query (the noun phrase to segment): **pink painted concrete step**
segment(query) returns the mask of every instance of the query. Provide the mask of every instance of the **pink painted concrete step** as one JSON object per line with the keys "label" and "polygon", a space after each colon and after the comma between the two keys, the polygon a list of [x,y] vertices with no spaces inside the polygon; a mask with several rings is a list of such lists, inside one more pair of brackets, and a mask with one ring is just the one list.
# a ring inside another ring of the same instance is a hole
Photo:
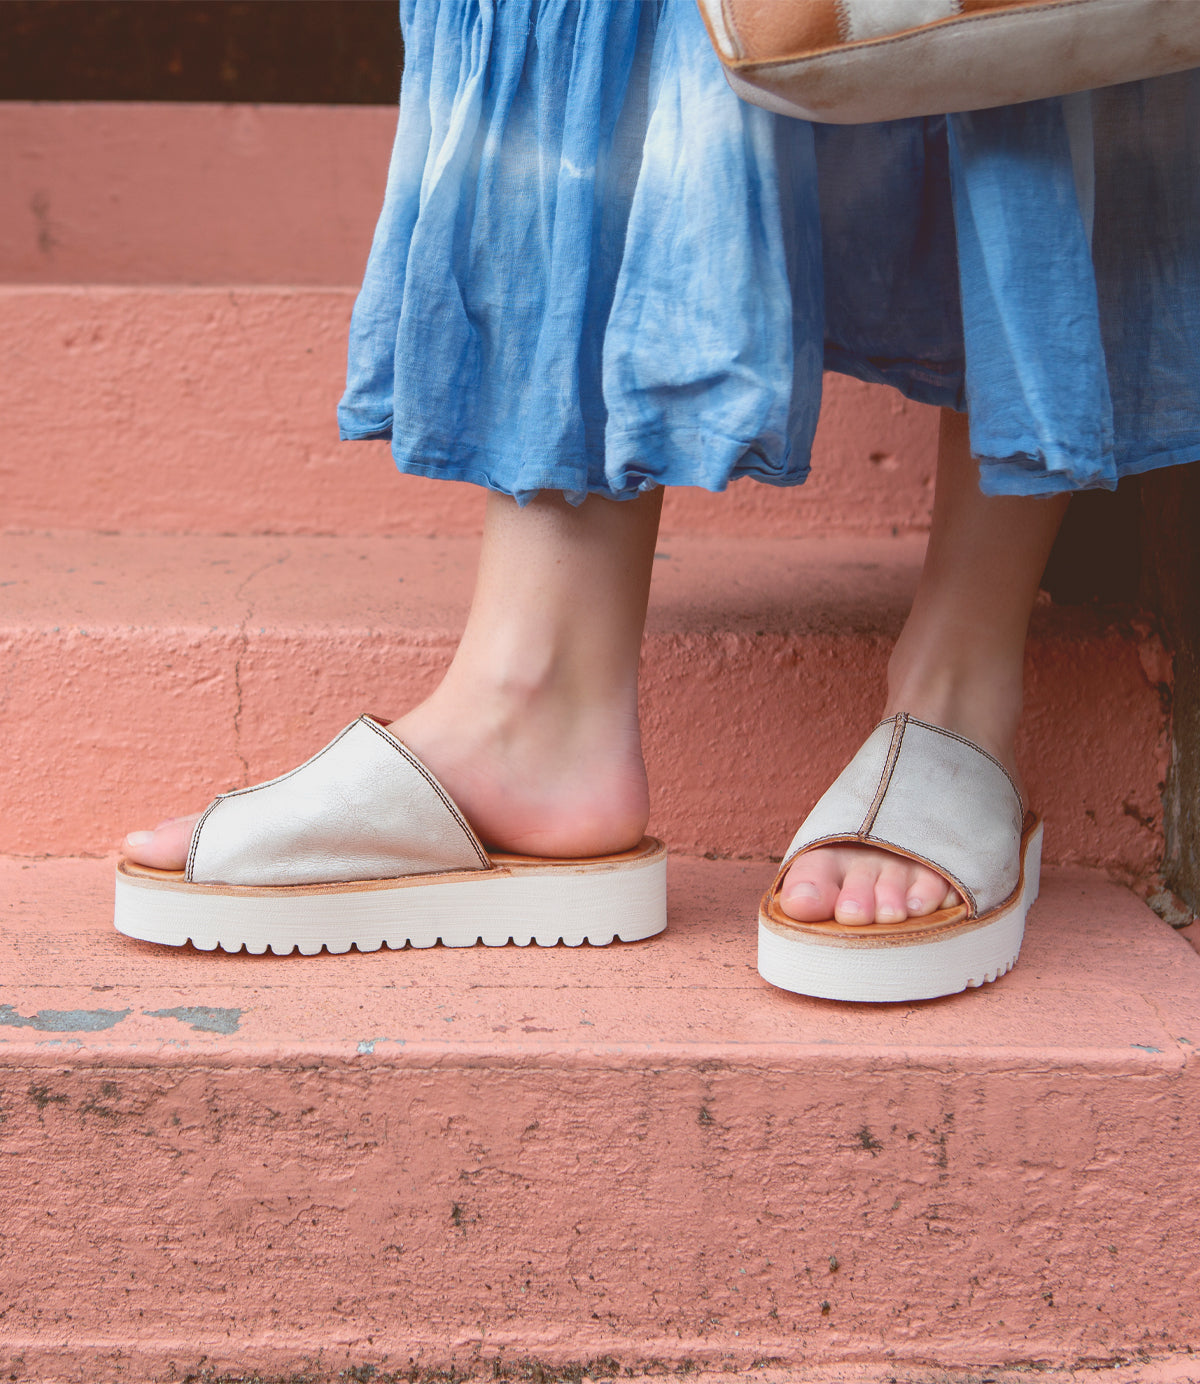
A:
{"label": "pink painted concrete step", "polygon": [[[362,710],[393,717],[430,690],[449,658],[466,612],[477,546],[472,538],[239,538],[12,534],[0,546],[0,667],[3,671],[4,736],[0,753],[0,850],[71,855],[111,849],[125,831],[203,805],[219,790],[272,776],[305,759]],[[643,670],[645,735],[654,797],[652,827],[679,851],[761,858],[781,852],[799,820],[853,753],[881,708],[886,657],[911,597],[923,551],[921,539],[743,539],[675,533],[660,540]],[[1028,708],[1022,751],[1031,798],[1048,817],[1047,858],[1144,875],[1161,859],[1161,789],[1167,745],[1163,696],[1170,669],[1155,638],[1118,612],[1045,607],[1037,611],[1028,660]]]}
{"label": "pink painted concrete step", "polygon": [[383,195],[396,120],[395,108],[171,103],[0,103],[0,281],[27,283],[269,283],[354,285],[360,280]]}
{"label": "pink painted concrete step", "polygon": [[[343,383],[346,329],[382,194],[396,117],[392,108],[36,103],[0,103],[0,286],[0,380],[0,403],[7,421],[0,470],[5,499],[0,525],[8,529],[60,527],[216,532],[472,532],[479,524],[478,496],[462,488],[417,483],[398,493],[384,444],[337,445],[333,411]],[[673,494],[672,514],[693,527],[753,533],[912,531],[927,523],[933,458],[933,415],[891,394],[835,379],[831,384],[813,482],[800,495],[742,483],[727,497]]]}
{"label": "pink painted concrete step", "polygon": [[1124,890],[1078,868],[1050,871],[1016,971],[988,989],[912,1006],[859,1007],[805,999],[768,988],[755,974],[753,910],[770,865],[678,858],[672,865],[670,930],[655,942],[603,949],[468,949],[280,959],[161,950],[116,936],[109,924],[112,861],[0,861],[0,1311],[0,1369],[21,1381],[153,1380],[222,1375],[336,1380],[341,1370],[498,1372],[525,1359],[545,1371],[594,1359],[593,1375],[695,1364],[736,1370],[769,1361],[776,1380],[974,1380],[1099,1368],[1096,1380],[1186,1380],[1200,1344],[1200,1205],[1195,1196],[1195,1150],[1200,1139],[1200,957]]}
{"label": "pink painted concrete step", "polygon": [[[481,521],[482,491],[413,477],[399,486],[386,442],[339,443],[334,412],[344,384],[346,337],[355,292],[348,288],[0,287],[0,407],[7,422],[0,452],[1,526],[7,530],[61,528],[263,533],[477,533]],[[787,491],[742,480],[723,497],[692,489],[669,492],[666,523],[698,530],[767,535],[840,531],[882,535],[927,527],[936,440],[936,410],[904,402],[896,392],[830,375],[811,482]]]}

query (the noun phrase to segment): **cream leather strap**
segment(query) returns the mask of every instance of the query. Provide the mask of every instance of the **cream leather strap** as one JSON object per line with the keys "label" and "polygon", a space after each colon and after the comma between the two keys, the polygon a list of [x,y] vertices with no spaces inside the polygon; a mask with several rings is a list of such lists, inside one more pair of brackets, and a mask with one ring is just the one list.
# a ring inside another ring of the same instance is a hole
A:
{"label": "cream leather strap", "polygon": [[373,718],[364,715],[341,732],[327,747],[298,768],[269,782],[223,794],[204,812],[194,832],[185,876],[190,882],[269,886],[343,882],[492,868],[490,859],[448,794],[414,754]]}
{"label": "cream leather strap", "polygon": [[1024,811],[1016,786],[1000,763],[969,740],[901,713],[881,723],[800,827],[787,852],[782,870],[801,852],[826,843],[861,843],[895,851],[930,866],[952,884],[975,918],[1009,898],[1020,878],[1019,848]]}

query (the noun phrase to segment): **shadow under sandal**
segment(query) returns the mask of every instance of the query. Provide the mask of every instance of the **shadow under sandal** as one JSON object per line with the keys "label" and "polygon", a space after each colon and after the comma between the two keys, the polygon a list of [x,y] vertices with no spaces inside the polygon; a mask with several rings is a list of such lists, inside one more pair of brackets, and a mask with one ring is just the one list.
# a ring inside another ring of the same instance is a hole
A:
{"label": "shadow under sandal", "polygon": [[568,860],[488,853],[436,777],[377,718],[362,716],[301,767],[268,782],[221,795],[207,808],[195,827],[185,870],[167,873],[122,860],[117,865],[115,927],[129,937],[174,946],[190,942],[204,950],[317,954],[386,947],[489,944],[597,944],[644,939],[666,927],[665,845],[647,836],[632,850],[609,856]]}
{"label": "shadow under sandal", "polygon": [[[1013,967],[1020,949],[1026,914],[1039,893],[1042,821],[1024,809],[1019,792],[1003,765],[968,739],[901,713],[880,723],[802,825],[759,909],[759,973],[775,986],[804,995],[848,1001],[911,1001],[951,994],[995,980]],[[870,845],[916,861],[940,873],[958,893],[962,903],[920,918],[850,927],[835,922],[805,923],[791,919],[779,906],[780,890],[790,865],[803,852],[831,844]]]}

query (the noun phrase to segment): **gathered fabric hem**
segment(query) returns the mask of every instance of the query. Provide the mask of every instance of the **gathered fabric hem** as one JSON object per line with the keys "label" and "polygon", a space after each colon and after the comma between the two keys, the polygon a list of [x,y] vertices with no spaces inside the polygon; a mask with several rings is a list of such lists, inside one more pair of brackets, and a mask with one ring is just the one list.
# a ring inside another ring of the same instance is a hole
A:
{"label": "gathered fabric hem", "polygon": [[606,450],[607,472],[599,476],[588,467],[587,458],[534,461],[483,448],[464,446],[460,439],[432,438],[426,433],[409,437],[393,428],[349,429],[343,425],[341,436],[345,441],[389,439],[395,467],[403,473],[471,483],[524,502],[543,491],[559,491],[571,498],[597,493],[616,500],[628,500],[657,487],[688,486],[719,494],[734,480],[748,477],[773,486],[788,487],[803,484],[810,474],[809,464],[793,465],[787,452],[778,461],[764,455],[759,441],[720,436],[699,428],[666,431],[631,430],[617,435]]}
{"label": "gathered fabric hem", "polygon": [[1087,477],[1077,470],[1067,471],[1044,469],[1044,459],[1014,454],[1006,457],[981,456],[977,458],[980,469],[981,489],[985,495],[1029,497],[1068,494],[1087,489],[1115,490],[1121,481],[1133,476],[1200,461],[1200,433],[1193,442],[1126,459],[1106,469],[1093,469]]}
{"label": "gathered fabric hem", "polygon": [[861,126],[816,126],[741,103],[728,86],[693,0],[587,1],[400,0],[407,59],[387,194],[352,322],[342,436],[391,438],[398,466],[522,495],[548,488],[629,497],[649,486],[686,484],[717,492],[738,476],[788,486],[808,475],[824,369],[895,388],[917,402],[966,411],[986,493],[1035,494],[1115,486],[1120,476],[1189,460],[1200,401],[1200,70],[1015,106]]}
{"label": "gathered fabric hem", "polygon": [[[519,463],[506,454],[464,448],[452,438],[433,444],[427,436],[410,439],[396,436],[390,422],[354,427],[343,422],[339,432],[343,441],[388,440],[398,472],[471,484],[526,502],[543,491],[559,491],[578,504],[588,493],[626,501],[658,487],[693,487],[712,493],[724,493],[731,481],[747,478],[782,489],[805,484],[811,473],[810,465],[775,465],[760,456],[757,442],[716,437],[699,429],[676,430],[669,435],[639,431],[624,434],[622,451],[637,456],[676,457],[676,465],[630,466],[605,479],[590,479],[586,462],[530,465],[527,459]],[[1104,466],[1095,466],[1094,459],[1066,446],[1050,450],[1014,447],[1007,455],[977,455],[982,491],[988,496],[1045,497],[1088,489],[1115,490],[1121,480],[1136,475],[1200,461],[1200,429],[1194,438],[1176,445],[1117,460],[1109,456]],[[708,466],[698,466],[693,459],[702,450],[712,458]],[[954,407],[941,398],[921,401]],[[731,463],[726,458],[736,455],[742,460]]]}

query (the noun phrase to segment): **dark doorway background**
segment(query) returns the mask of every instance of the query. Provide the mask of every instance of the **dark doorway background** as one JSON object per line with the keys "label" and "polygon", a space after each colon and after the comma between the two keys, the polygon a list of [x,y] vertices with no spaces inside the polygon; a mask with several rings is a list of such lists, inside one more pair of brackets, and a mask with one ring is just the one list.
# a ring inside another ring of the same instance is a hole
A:
{"label": "dark doorway background", "polygon": [[93,101],[157,101],[372,104],[394,104],[398,97],[402,55],[397,0],[0,0],[0,100]]}

